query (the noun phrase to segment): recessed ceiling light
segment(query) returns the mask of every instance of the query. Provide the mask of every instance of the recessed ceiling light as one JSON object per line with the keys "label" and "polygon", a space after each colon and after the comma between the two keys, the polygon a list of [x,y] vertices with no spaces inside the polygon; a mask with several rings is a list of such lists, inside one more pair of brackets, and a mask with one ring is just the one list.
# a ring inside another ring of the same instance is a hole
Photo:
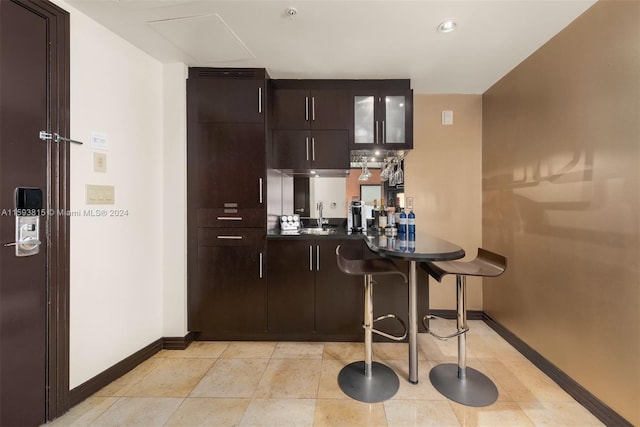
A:
{"label": "recessed ceiling light", "polygon": [[456,21],[451,19],[452,20],[447,20],[439,24],[437,28],[437,31],[441,33],[447,33],[452,32],[456,30],[457,25]]}

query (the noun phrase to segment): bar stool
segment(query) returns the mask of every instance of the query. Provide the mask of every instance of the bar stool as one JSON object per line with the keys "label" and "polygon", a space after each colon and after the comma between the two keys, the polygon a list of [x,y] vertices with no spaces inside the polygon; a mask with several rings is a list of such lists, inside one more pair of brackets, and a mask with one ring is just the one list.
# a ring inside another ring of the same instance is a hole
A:
{"label": "bar stool", "polygon": [[[383,258],[350,260],[343,257],[340,253],[340,246],[336,247],[337,265],[344,274],[364,276],[364,324],[365,360],[354,362],[344,367],[340,372],[338,378],[338,383],[342,391],[350,397],[359,401],[370,403],[380,402],[391,398],[397,391],[399,387],[399,379],[395,372],[387,366],[381,363],[372,361],[372,334],[374,333],[396,341],[400,341],[407,337],[407,328],[403,321],[393,314],[387,314],[373,319],[373,275],[401,275],[406,285],[407,281],[406,275],[399,271],[392,261]],[[390,318],[398,320],[402,325],[404,332],[402,336],[395,336],[373,328],[374,322]]]}
{"label": "bar stool", "polygon": [[495,277],[500,275],[505,271],[507,264],[507,258],[479,247],[477,257],[470,262],[457,261],[431,262],[422,263],[421,267],[431,276],[440,282],[446,274],[456,274],[457,314],[457,332],[447,336],[441,336],[431,331],[427,324],[426,320],[438,316],[425,315],[422,322],[429,333],[439,339],[445,340],[458,336],[458,364],[447,363],[435,366],[430,372],[430,379],[435,388],[442,394],[448,398],[464,405],[476,407],[488,406],[497,400],[498,394],[496,386],[487,376],[476,370],[466,366],[466,332],[469,330],[467,324],[466,295],[466,276]]}

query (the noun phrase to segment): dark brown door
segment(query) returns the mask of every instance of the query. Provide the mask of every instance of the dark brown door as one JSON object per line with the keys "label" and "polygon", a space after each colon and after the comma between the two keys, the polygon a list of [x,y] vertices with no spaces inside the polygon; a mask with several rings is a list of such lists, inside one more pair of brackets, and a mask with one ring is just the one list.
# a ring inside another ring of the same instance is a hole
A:
{"label": "dark brown door", "polygon": [[[250,339],[265,331],[265,301],[266,281],[264,267],[259,264],[263,261],[265,242],[260,229],[253,229],[255,235],[260,233],[260,237],[245,236],[246,244],[234,239],[222,240],[220,245],[214,246],[198,245],[198,286],[190,289],[190,301],[193,305],[189,321],[189,330],[200,332],[198,339],[224,339],[245,337]],[[217,237],[241,236],[242,232],[236,231],[241,229],[227,229],[223,234],[217,233]],[[211,228],[204,230],[215,231],[225,230]]]}
{"label": "dark brown door", "polygon": [[349,100],[348,91],[344,90],[312,90],[310,94],[311,98],[311,114],[310,121],[312,129],[342,129],[347,130],[349,127]]}
{"label": "dark brown door", "polygon": [[273,129],[296,129],[300,130],[309,129],[310,123],[310,99],[308,90],[280,89],[273,90],[273,121],[272,125]]}
{"label": "dark brown door", "polygon": [[303,130],[308,129],[349,129],[349,98],[347,90],[324,89],[313,90],[299,89],[275,89],[273,95],[273,129]]}
{"label": "dark brown door", "polygon": [[206,122],[225,123],[229,122],[240,123],[264,123],[264,108],[265,102],[264,93],[264,80],[234,79],[206,79],[191,79],[187,80],[189,96],[193,98],[194,105],[198,105],[197,121],[202,123]]}
{"label": "dark brown door", "polygon": [[41,189],[44,195],[43,208],[55,209],[67,207],[68,153],[66,145],[39,140],[39,131],[68,135],[68,13],[47,2],[4,1],[0,2],[0,211],[0,369],[0,426],[36,426],[57,415],[64,411],[63,395],[68,389],[68,351],[66,330],[68,275],[67,218],[43,214],[39,219],[39,253],[28,256],[16,256],[16,230],[15,193],[17,186]]}
{"label": "dark brown door", "polygon": [[316,332],[325,335],[331,335],[338,339],[356,339],[362,335],[363,309],[363,277],[347,275],[340,271],[337,265],[335,251],[337,246],[341,245],[341,252],[346,258],[357,259],[362,258],[362,244],[360,239],[348,240],[318,240],[316,242],[320,253],[317,259],[319,263],[319,269],[316,275],[315,298]]}
{"label": "dark brown door", "polygon": [[268,259],[267,265],[269,278],[268,283],[268,329],[270,333],[306,334],[303,336],[312,336],[314,329],[314,284],[316,248],[314,240],[270,240],[269,244]]}
{"label": "dark brown door", "polygon": [[321,130],[319,131],[313,131],[311,135],[312,139],[311,144],[311,167],[319,169],[350,169],[350,160],[348,142],[348,131],[344,130]]}
{"label": "dark brown door", "polygon": [[311,135],[309,131],[301,130],[274,130],[272,144],[272,157],[273,167],[277,169],[308,170],[311,164],[310,161],[312,153],[311,139]]}
{"label": "dark brown door", "polygon": [[224,208],[226,204],[234,204],[238,209],[257,208],[263,208],[265,201],[263,192],[264,188],[265,143],[264,128],[263,124],[231,123],[222,123],[216,124],[202,123],[201,128],[201,138],[197,146],[198,153],[197,160],[199,195],[197,202],[199,208]]}

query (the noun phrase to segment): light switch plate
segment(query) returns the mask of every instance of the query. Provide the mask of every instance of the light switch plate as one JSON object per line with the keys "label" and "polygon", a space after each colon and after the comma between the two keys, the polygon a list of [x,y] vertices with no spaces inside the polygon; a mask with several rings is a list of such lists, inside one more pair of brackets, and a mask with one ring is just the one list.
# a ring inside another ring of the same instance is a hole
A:
{"label": "light switch plate", "polygon": [[107,162],[106,153],[102,153],[94,152],[93,155],[93,168],[94,172],[97,172],[106,173],[107,169],[106,160]]}
{"label": "light switch plate", "polygon": [[86,204],[91,205],[114,204],[114,186],[94,185],[86,184]]}
{"label": "light switch plate", "polygon": [[453,123],[453,111],[451,110],[443,110],[441,119],[442,125],[452,125]]}

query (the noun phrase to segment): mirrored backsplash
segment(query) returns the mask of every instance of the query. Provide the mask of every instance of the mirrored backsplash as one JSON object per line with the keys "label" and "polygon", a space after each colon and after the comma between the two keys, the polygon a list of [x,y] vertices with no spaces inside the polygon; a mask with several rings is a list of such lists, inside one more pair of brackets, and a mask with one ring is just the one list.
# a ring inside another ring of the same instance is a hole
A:
{"label": "mirrored backsplash", "polygon": [[274,229],[278,227],[278,218],[282,215],[296,214],[312,223],[320,217],[319,202],[322,202],[322,219],[329,219],[331,223],[336,223],[347,218],[348,207],[351,200],[363,200],[366,205],[371,206],[375,203],[379,206],[383,197],[387,200],[392,196],[394,205],[397,197],[400,198],[402,207],[404,200],[402,188],[390,188],[380,179],[381,169],[370,169],[371,175],[367,181],[359,181],[362,169],[351,169],[346,177],[301,176],[288,174],[278,170],[269,170],[267,178],[268,192],[268,229]]}

